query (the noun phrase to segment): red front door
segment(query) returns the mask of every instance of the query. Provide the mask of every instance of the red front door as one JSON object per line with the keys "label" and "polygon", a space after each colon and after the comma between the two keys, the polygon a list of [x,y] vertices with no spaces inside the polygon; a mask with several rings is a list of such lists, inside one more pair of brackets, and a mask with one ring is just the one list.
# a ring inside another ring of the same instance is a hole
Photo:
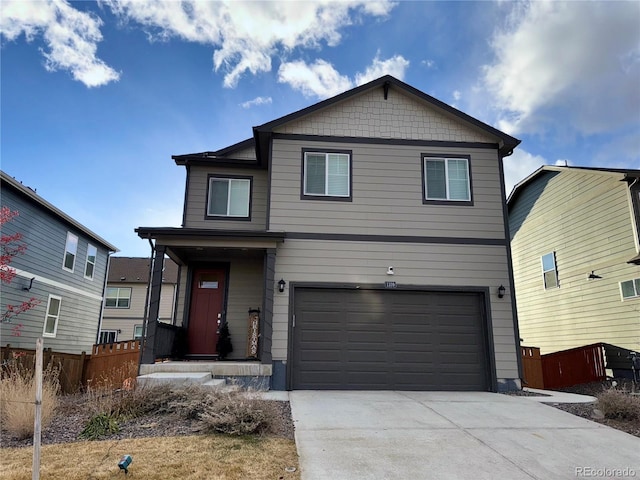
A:
{"label": "red front door", "polygon": [[192,288],[190,312],[188,330],[189,354],[202,355],[211,355],[216,353],[216,347],[218,336],[218,320],[223,318],[224,312],[225,271],[218,269],[203,269],[194,271]]}

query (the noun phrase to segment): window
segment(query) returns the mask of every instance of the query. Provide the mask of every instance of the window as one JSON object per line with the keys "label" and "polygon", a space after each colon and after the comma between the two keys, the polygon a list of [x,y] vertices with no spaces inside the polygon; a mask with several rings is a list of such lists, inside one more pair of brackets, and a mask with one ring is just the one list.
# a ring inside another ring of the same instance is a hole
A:
{"label": "window", "polygon": [[99,335],[99,339],[98,343],[101,344],[109,344],[117,342],[117,336],[118,332],[115,330],[101,330]]}
{"label": "window", "polygon": [[65,252],[63,263],[63,269],[68,271],[73,272],[74,268],[78,244],[78,237],[68,232],[66,241]]}
{"label": "window", "polygon": [[143,325],[135,325],[134,327],[134,331],[133,336],[134,340],[138,340],[142,339],[143,333]]}
{"label": "window", "polygon": [[249,219],[250,215],[250,207],[251,177],[243,178],[233,178],[209,177],[207,212],[207,217]]}
{"label": "window", "polygon": [[56,336],[61,304],[61,297],[53,295],[49,295],[43,331],[43,337],[54,337]]}
{"label": "window", "polygon": [[88,247],[85,268],[85,272],[84,274],[85,278],[92,280],[94,275],[95,266],[97,254],[97,248],[89,243]]}
{"label": "window", "polygon": [[423,203],[446,202],[471,202],[471,186],[469,164],[469,158],[448,158],[423,156],[423,184],[424,194]]}
{"label": "window", "polygon": [[316,197],[326,197],[326,199],[334,199],[351,200],[351,152],[327,152],[303,151],[303,198]]}
{"label": "window", "polygon": [[558,283],[557,268],[555,256],[555,252],[551,252],[551,253],[541,256],[542,264],[544,287],[545,289],[556,288],[559,286]]}
{"label": "window", "polygon": [[623,300],[628,299],[640,297],[640,278],[635,279],[623,282],[620,283],[621,291]]}
{"label": "window", "polygon": [[106,294],[106,308],[129,308],[130,304],[131,288],[114,288],[108,287]]}

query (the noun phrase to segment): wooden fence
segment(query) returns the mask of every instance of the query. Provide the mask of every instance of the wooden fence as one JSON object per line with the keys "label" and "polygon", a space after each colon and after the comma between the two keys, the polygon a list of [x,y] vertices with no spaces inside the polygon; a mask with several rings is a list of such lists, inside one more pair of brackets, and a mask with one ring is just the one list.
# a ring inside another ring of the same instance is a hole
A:
{"label": "wooden fence", "polygon": [[542,368],[545,388],[549,389],[566,387],[579,384],[605,380],[606,376],[603,343],[589,345],[552,353],[541,356],[542,362]]}
{"label": "wooden fence", "polygon": [[[91,355],[53,352],[50,348],[45,349],[43,361],[45,370],[54,368],[58,370],[61,392],[66,394],[75,392],[84,386],[89,382],[107,384],[116,388],[122,386],[123,381],[130,377],[136,378],[141,351],[140,341],[127,341],[111,344],[101,344],[93,346]],[[35,350],[15,348],[9,345],[0,348],[0,362],[3,367],[2,371],[3,375],[12,364],[33,372],[35,365]]]}
{"label": "wooden fence", "polygon": [[523,366],[523,387],[543,389],[545,388],[542,365],[542,361],[539,348],[521,346],[521,354]]}

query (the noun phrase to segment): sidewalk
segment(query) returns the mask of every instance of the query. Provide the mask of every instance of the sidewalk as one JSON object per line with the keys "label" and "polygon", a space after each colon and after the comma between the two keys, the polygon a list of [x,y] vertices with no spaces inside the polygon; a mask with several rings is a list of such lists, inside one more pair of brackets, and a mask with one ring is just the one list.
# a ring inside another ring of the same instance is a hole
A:
{"label": "sidewalk", "polygon": [[598,401],[595,397],[584,395],[556,391],[528,388],[524,387],[523,390],[534,393],[540,394],[540,396],[523,396],[519,398],[545,403],[592,403]]}

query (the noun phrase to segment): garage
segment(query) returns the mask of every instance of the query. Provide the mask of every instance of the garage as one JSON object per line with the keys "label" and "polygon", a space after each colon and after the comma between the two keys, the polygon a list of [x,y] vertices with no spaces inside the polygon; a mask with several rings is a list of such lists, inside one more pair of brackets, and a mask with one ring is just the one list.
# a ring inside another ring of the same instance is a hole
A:
{"label": "garage", "polygon": [[487,343],[484,296],[481,292],[422,291],[390,289],[296,288],[294,292],[294,312],[291,342],[290,389],[387,390],[429,390],[484,391],[491,390],[490,364]]}

